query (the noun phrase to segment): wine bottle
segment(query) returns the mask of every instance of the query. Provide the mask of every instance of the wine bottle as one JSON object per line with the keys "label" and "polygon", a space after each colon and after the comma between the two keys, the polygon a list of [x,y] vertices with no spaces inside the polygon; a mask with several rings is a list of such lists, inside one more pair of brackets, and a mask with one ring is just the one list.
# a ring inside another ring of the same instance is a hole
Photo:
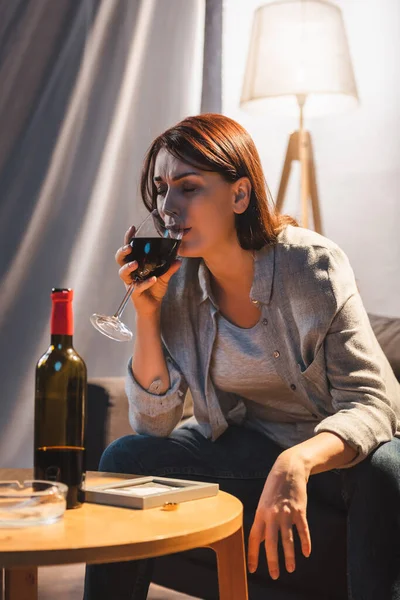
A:
{"label": "wine bottle", "polygon": [[51,295],[52,302],[51,325],[51,339],[49,348],[39,360],[36,367],[35,396],[34,455],[34,477],[38,479],[64,482],[68,487],[67,508],[75,508],[80,506],[80,488],[85,475],[85,444],[84,440],[87,375],[86,365],[73,347],[73,314],[72,307],[73,291],[69,289],[53,289]]}

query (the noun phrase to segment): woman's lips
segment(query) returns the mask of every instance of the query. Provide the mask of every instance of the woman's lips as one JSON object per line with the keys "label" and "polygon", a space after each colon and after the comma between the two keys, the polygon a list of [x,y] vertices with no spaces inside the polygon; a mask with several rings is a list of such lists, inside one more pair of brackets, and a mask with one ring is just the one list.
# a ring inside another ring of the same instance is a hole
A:
{"label": "woman's lips", "polygon": [[188,234],[191,229],[192,228],[182,228],[170,227],[166,226],[165,229],[170,232],[174,235],[182,234],[182,238],[183,237]]}

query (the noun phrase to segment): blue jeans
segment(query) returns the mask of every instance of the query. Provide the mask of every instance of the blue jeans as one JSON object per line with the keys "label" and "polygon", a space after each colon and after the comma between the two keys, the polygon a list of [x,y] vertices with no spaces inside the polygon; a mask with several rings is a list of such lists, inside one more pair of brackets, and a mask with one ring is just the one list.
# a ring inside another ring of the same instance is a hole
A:
{"label": "blue jeans", "polygon": [[[335,470],[311,476],[308,485],[308,497],[340,510],[347,512],[347,572],[349,600],[400,600],[400,439],[395,439],[383,444],[359,464],[349,469]],[[114,441],[104,452],[98,469],[102,471],[178,477],[219,483],[221,489],[238,497],[242,502],[246,512],[255,512],[267,476],[282,449],[260,433],[237,426],[232,426],[214,442],[206,439],[196,431],[182,428],[175,430],[168,439],[141,435],[129,435]],[[151,579],[153,560],[144,560],[98,565],[88,565],[86,571],[84,600],[105,600],[111,598],[122,600],[145,600]],[[296,571],[301,571],[303,560],[296,560]],[[315,560],[312,553],[307,561]],[[286,569],[282,563],[281,574]],[[265,568],[265,561],[259,568]]]}

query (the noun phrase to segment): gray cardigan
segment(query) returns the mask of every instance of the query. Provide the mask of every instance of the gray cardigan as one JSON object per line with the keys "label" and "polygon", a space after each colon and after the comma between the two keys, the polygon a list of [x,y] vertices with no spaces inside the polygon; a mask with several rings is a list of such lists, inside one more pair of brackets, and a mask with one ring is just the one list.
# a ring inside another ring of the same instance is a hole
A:
{"label": "gray cardigan", "polygon": [[[316,422],[314,433],[329,431],[338,435],[357,450],[357,456],[347,467],[359,462],[381,443],[400,436],[400,386],[374,334],[357,288],[353,272],[346,255],[334,242],[310,230],[289,225],[279,235],[276,245],[265,247],[256,253],[254,278],[250,296],[268,322],[266,333],[270,339],[277,372],[288,387],[296,387],[295,398],[310,411]],[[160,436],[168,436],[181,419],[185,394],[189,385],[193,397],[194,417],[183,426],[197,428],[204,436],[216,440],[228,426],[221,408],[221,393],[216,391],[209,373],[211,355],[216,333],[216,307],[211,301],[207,268],[201,259],[183,259],[181,269],[171,278],[161,311],[161,330],[171,385],[165,394],[157,394],[161,382],[155,380],[147,391],[135,381],[129,364],[126,388],[129,401],[130,423],[137,432]]]}

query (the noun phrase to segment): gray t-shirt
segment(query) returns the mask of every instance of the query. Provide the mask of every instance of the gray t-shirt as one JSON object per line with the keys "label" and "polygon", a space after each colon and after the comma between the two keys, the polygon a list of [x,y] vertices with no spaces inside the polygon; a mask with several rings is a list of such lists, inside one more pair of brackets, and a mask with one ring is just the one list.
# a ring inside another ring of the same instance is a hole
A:
{"label": "gray t-shirt", "polygon": [[[283,447],[288,447],[312,437],[316,419],[305,407],[296,400],[295,387],[291,389],[281,378],[275,369],[276,362],[268,335],[268,322],[261,318],[255,326],[247,329],[236,326],[217,312],[217,332],[211,359],[210,374],[217,391],[221,391],[233,395],[237,402],[244,404],[245,414],[242,425],[261,432]],[[229,413],[232,409],[231,404],[228,408],[222,400],[221,407],[226,419],[230,422]]]}

